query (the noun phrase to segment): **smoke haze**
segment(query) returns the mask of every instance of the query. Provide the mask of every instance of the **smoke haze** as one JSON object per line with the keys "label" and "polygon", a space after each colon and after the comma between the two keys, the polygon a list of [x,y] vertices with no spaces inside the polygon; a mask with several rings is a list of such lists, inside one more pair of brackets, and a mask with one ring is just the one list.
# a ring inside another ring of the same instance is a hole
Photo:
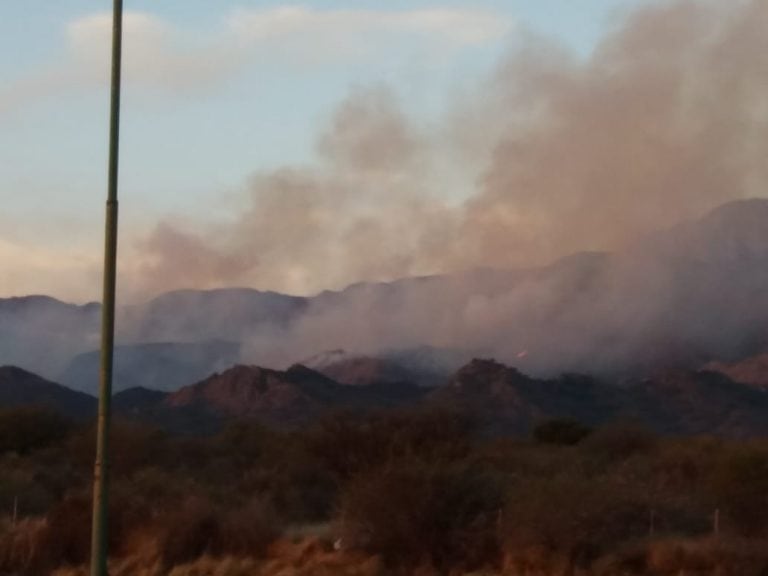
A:
{"label": "smoke haze", "polygon": [[[768,193],[768,1],[682,1],[653,4],[635,12],[606,36],[589,58],[582,60],[544,39],[521,34],[493,74],[478,86],[463,89],[437,125],[409,116],[395,86],[357,89],[340,105],[317,138],[317,162],[254,175],[239,211],[231,219],[200,225],[182,224],[172,215],[138,245],[120,280],[123,300],[143,300],[169,289],[244,286],[316,297],[292,300],[273,294],[232,293],[171,295],[122,315],[121,343],[221,339],[242,344],[243,361],[279,366],[337,347],[358,353],[425,345],[487,353],[538,375],[573,370],[614,374],[647,371],[669,365],[699,366],[708,361],[736,359],[768,347],[768,201],[739,202],[703,216],[724,203]],[[404,280],[388,284],[356,284],[435,274],[448,276]],[[280,319],[271,318],[279,302]]]}
{"label": "smoke haze", "polygon": [[[768,166],[768,69],[762,55],[768,53],[768,4],[755,2],[668,2],[642,8],[606,36],[589,58],[583,61],[540,38],[521,36],[490,79],[466,95],[438,127],[407,117],[395,91],[382,87],[354,91],[339,107],[318,140],[316,165],[284,168],[253,177],[243,209],[231,220],[204,231],[161,223],[141,247],[143,255],[132,290],[147,294],[178,287],[209,287],[239,284],[295,293],[310,293],[363,280],[389,280],[404,276],[461,270],[478,266],[513,267],[542,264],[578,250],[612,250],[734,198],[765,195]],[[460,203],[449,186],[470,183]],[[451,183],[444,167],[462,176]]]}

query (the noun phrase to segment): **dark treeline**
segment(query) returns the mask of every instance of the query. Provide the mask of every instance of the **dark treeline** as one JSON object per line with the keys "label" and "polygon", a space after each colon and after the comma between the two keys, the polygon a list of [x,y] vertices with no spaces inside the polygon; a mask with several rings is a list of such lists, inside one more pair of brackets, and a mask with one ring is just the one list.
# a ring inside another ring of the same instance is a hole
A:
{"label": "dark treeline", "polygon": [[[129,421],[115,421],[113,437],[111,532],[115,574],[278,574],[279,556],[292,546],[303,546],[291,574],[463,574],[483,569],[489,574],[659,574],[768,574],[768,441],[735,442],[708,438],[661,438],[633,425],[614,425],[592,430],[572,420],[540,422],[527,440],[482,436],[475,425],[457,413],[421,410],[367,415],[336,413],[301,431],[278,431],[249,421],[235,422],[213,436],[178,436]],[[90,552],[90,494],[94,431],[90,425],[74,424],[49,411],[22,409],[0,413],[0,574],[80,574]],[[182,571],[204,556],[216,568]]]}

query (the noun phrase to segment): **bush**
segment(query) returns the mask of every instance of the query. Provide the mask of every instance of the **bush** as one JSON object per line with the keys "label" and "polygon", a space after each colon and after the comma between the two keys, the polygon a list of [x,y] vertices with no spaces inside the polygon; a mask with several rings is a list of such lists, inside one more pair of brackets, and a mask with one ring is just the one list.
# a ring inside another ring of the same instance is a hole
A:
{"label": "bush", "polygon": [[55,506],[46,519],[27,519],[19,523],[14,527],[6,529],[0,538],[0,574],[23,574],[27,576],[49,575],[55,568],[67,565],[80,565],[88,560],[90,553],[90,529],[91,525],[90,502],[82,498],[69,498]]}
{"label": "bush", "polygon": [[575,420],[567,419],[554,419],[542,423],[536,426],[533,431],[534,438],[537,442],[545,444],[564,445],[568,446],[577,444],[592,433],[592,429]]}
{"label": "bush", "polygon": [[282,526],[275,511],[270,505],[258,500],[253,500],[244,506],[235,510],[229,510],[222,512],[223,516],[220,520],[219,537],[212,543],[211,552],[218,557],[231,555],[235,557],[254,558],[262,557],[266,552],[268,545],[274,541],[280,534]]}
{"label": "bush", "polygon": [[285,461],[275,468],[254,470],[248,473],[247,494],[259,495],[270,502],[275,509],[279,510],[282,517],[289,521],[297,523],[313,523],[326,521],[332,513],[338,496],[338,487],[332,476],[310,455],[300,452],[288,454]]}
{"label": "bush", "polygon": [[587,452],[608,463],[616,463],[640,454],[648,454],[655,450],[658,445],[659,440],[653,433],[642,427],[629,424],[617,424],[598,429],[587,438],[586,438],[583,445]]}
{"label": "bush", "polygon": [[36,473],[33,467],[25,466],[26,462],[10,460],[0,461],[0,516],[5,515],[11,516],[15,512],[19,518],[35,515],[44,515],[57,500],[52,492],[46,484],[45,478],[41,478],[42,474]]}
{"label": "bush", "polygon": [[471,447],[471,426],[465,418],[453,412],[421,410],[365,415],[346,413],[336,414],[322,421],[308,439],[309,449],[342,484],[359,474],[369,472],[404,457],[412,457],[431,462],[454,461],[467,455]]}
{"label": "bush", "polygon": [[[117,476],[125,476],[145,467],[162,466],[174,461],[172,452],[168,448],[168,438],[166,433],[158,429],[115,417],[110,426],[110,470]],[[86,428],[71,437],[67,446],[67,452],[72,461],[82,470],[91,471],[96,450],[96,429],[94,425]]]}
{"label": "bush", "polygon": [[219,535],[217,518],[213,508],[208,501],[195,498],[187,500],[175,513],[167,514],[161,519],[162,523],[158,543],[164,565],[170,567],[194,560],[208,552],[214,541]]}
{"label": "bush", "polygon": [[626,541],[647,536],[649,532],[650,506],[645,495],[638,488],[610,478],[593,478],[575,475],[563,475],[549,478],[534,478],[517,481],[509,490],[503,516],[502,527],[503,538],[508,555],[524,554],[531,550],[543,550],[546,557],[563,559],[572,567],[587,567],[604,552]]}
{"label": "bush", "polygon": [[173,513],[165,514],[160,520],[158,543],[164,565],[168,568],[195,560],[206,554],[219,557],[229,555],[244,557],[257,557],[264,554],[267,547],[279,533],[279,525],[272,510],[259,502],[253,502],[238,510],[217,509],[208,501],[199,497],[191,497]]}
{"label": "bush", "polygon": [[42,408],[19,408],[15,409],[0,411],[0,454],[7,452],[13,452],[22,455],[48,447],[66,438],[71,429],[70,423],[58,414],[50,410]]}
{"label": "bush", "polygon": [[401,461],[381,470],[364,475],[353,481],[343,497],[340,518],[342,541],[348,547],[358,547],[380,556],[390,565],[414,566],[425,562],[442,570],[455,567],[471,569],[494,563],[498,557],[496,526],[502,503],[502,490],[499,481],[486,471],[466,464],[431,464],[415,461]]}
{"label": "bush", "polygon": [[732,527],[740,534],[746,536],[756,536],[768,533],[768,450],[761,448],[743,448],[724,458],[720,464],[714,478],[716,504],[721,507]]}
{"label": "bush", "polygon": [[753,540],[728,540],[707,538],[695,540],[671,540],[652,543],[647,552],[647,570],[653,574],[726,574],[730,576],[765,576],[768,572],[768,548],[765,541]]}
{"label": "bush", "polygon": [[[89,495],[83,494],[66,498],[50,511],[47,518],[47,527],[43,546],[52,558],[58,560],[52,566],[65,565],[77,565],[85,563],[90,557],[92,512],[92,502]],[[110,544],[114,545],[121,537],[113,529],[110,533]]]}
{"label": "bush", "polygon": [[298,523],[326,521],[333,509],[338,489],[336,481],[319,456],[309,451],[304,436],[271,430],[254,422],[237,422],[227,427],[210,442],[212,456],[208,458],[207,470],[202,473],[199,469],[195,471],[195,476],[205,478],[204,484],[216,495],[216,499],[234,505],[243,500],[255,497],[268,502],[286,519]]}
{"label": "bush", "polygon": [[44,520],[38,519],[28,519],[18,523],[15,527],[8,526],[0,527],[0,574],[23,574],[27,576],[41,576],[49,574],[51,568],[57,565],[57,560],[44,548],[47,526]]}

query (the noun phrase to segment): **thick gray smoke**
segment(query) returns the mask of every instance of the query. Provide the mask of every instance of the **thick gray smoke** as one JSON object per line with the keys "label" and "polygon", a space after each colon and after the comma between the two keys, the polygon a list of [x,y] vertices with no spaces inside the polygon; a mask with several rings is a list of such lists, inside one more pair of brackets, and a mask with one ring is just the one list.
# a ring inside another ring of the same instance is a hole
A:
{"label": "thick gray smoke", "polygon": [[[162,222],[140,247],[141,261],[122,282],[124,296],[144,297],[173,288],[208,288],[241,285],[292,293],[311,293],[363,281],[384,281],[418,275],[452,273],[450,277],[361,286],[295,303],[280,321],[251,330],[240,325],[241,311],[224,316],[232,328],[201,336],[244,341],[245,360],[276,365],[339,346],[361,352],[421,345],[481,350],[538,373],[566,370],[607,371],[735,357],[767,344],[768,308],[768,204],[739,204],[664,234],[657,233],[686,220],[694,220],[724,202],[768,194],[768,1],[687,1],[657,3],[636,11],[606,36],[589,58],[581,59],[538,37],[520,37],[490,79],[464,94],[438,127],[407,117],[394,89],[379,87],[357,91],[341,104],[317,140],[317,163],[255,175],[241,211],[231,220],[193,229]],[[157,340],[195,339],[187,326],[177,332],[152,333]],[[183,309],[164,317],[155,310],[154,325],[167,328]],[[579,251],[611,251],[613,255],[590,253],[542,267]],[[123,339],[137,341],[137,335],[124,328]]]}
{"label": "thick gray smoke", "polygon": [[768,174],[763,158],[768,150],[768,68],[766,64],[768,5],[764,2],[705,3],[688,1],[661,4],[636,12],[621,29],[607,37],[590,60],[582,64],[532,47],[512,54],[499,73],[495,86],[501,94],[495,114],[515,119],[494,148],[490,166],[483,176],[481,192],[467,204],[462,230],[472,249],[468,261],[493,261],[534,255],[536,259],[556,257],[574,249],[614,249],[637,237],[707,210],[728,199],[765,194]]}
{"label": "thick gray smoke", "polygon": [[383,87],[353,94],[338,110],[328,131],[318,138],[319,166],[312,168],[286,168],[253,177],[248,203],[234,221],[225,223],[209,233],[196,234],[161,223],[142,248],[147,255],[140,277],[149,279],[145,291],[152,294],[171,287],[206,287],[242,284],[285,292],[305,292],[344,285],[359,280],[395,278],[438,267],[455,237],[457,215],[441,203],[435,190],[429,190],[429,145],[414,131],[398,108],[393,94]]}
{"label": "thick gray smoke", "polygon": [[[308,293],[364,280],[380,280],[483,266],[506,267],[544,263],[578,250],[612,250],[650,232],[704,212],[729,199],[765,194],[768,172],[768,68],[764,55],[768,53],[768,3],[755,0],[732,2],[680,1],[651,5],[632,14],[621,27],[608,34],[588,59],[579,59],[539,38],[521,37],[492,77],[458,105],[441,127],[428,129],[404,115],[394,93],[383,88],[355,92],[338,108],[326,131],[318,137],[318,165],[283,169],[254,177],[245,208],[232,220],[202,234],[161,224],[143,247],[147,255],[142,269],[146,294],[174,287],[206,287],[242,284],[283,291]],[[474,185],[460,206],[447,202],[441,169],[449,163]]]}

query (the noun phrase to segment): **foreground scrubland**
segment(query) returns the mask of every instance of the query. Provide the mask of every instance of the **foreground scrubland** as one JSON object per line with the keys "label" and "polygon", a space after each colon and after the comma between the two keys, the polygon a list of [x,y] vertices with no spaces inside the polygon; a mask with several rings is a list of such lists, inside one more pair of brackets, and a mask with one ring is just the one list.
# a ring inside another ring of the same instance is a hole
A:
{"label": "foreground scrubland", "polygon": [[[111,520],[112,574],[129,576],[278,575],[500,574],[537,576],[638,574],[758,576],[768,574],[768,441],[727,441],[709,438],[660,438],[629,424],[617,424],[592,431],[572,421],[542,422],[527,440],[480,435],[479,428],[455,413],[412,411],[374,415],[334,414],[302,432],[275,431],[251,422],[233,423],[213,437],[174,436],[136,423],[116,422],[113,437]],[[0,574],[75,576],[86,573],[90,535],[90,480],[94,430],[34,409],[0,413]]]}

